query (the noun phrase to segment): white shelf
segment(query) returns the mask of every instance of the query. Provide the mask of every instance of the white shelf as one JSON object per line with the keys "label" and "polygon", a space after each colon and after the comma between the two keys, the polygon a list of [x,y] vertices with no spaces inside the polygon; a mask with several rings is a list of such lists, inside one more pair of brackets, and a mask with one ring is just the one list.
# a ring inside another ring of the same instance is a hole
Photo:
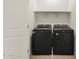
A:
{"label": "white shelf", "polygon": [[71,13],[73,11],[69,10],[67,11],[61,10],[62,11],[58,10],[54,11],[50,10],[46,10],[40,11],[37,10],[33,12],[66,12]]}

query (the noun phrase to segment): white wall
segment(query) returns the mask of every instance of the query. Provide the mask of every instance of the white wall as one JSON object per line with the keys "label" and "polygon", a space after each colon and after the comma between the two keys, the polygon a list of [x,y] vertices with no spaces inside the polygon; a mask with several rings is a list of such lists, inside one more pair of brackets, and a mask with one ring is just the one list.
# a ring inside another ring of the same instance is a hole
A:
{"label": "white wall", "polygon": [[34,10],[37,11],[35,10],[42,11],[66,11],[71,10],[70,7],[70,0],[34,0]]}
{"label": "white wall", "polygon": [[35,26],[38,24],[45,24],[43,23],[48,24],[54,25],[55,24],[66,24],[70,25],[70,13],[68,12],[69,13],[63,12],[36,12],[35,15]]}
{"label": "white wall", "polygon": [[76,32],[76,1],[74,0],[72,2],[72,8],[71,19],[71,26]]}
{"label": "white wall", "polygon": [[24,0],[4,0],[4,25],[3,23],[4,27],[4,35],[3,39],[4,37],[3,43],[4,41],[3,48],[4,46],[3,50],[4,49],[3,51],[4,55],[4,59],[29,59],[30,57],[30,33],[31,29],[33,26],[33,15],[31,7],[31,5],[30,1]]}
{"label": "white wall", "polygon": [[31,30],[34,28],[34,21],[35,23],[34,18],[33,5],[33,0],[29,0],[28,3],[29,3],[27,7],[28,9],[28,17],[27,15],[28,19],[27,23],[28,23]]}

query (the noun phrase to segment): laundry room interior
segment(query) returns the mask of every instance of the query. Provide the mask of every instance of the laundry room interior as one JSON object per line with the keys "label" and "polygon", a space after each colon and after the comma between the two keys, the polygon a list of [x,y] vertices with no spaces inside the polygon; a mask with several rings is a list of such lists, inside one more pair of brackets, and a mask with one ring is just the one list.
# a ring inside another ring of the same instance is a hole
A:
{"label": "laundry room interior", "polygon": [[76,50],[75,46],[76,36],[76,1],[74,0],[4,0],[4,28],[3,32],[4,32],[3,49],[3,55],[4,59],[76,59]]}

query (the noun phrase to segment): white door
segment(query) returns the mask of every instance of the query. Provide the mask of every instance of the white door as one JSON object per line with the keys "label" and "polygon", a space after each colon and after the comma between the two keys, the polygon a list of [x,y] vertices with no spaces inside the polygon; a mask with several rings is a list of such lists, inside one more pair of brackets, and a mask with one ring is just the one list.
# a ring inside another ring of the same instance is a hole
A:
{"label": "white door", "polygon": [[[32,26],[33,23],[32,22],[33,20],[32,18],[33,16],[32,17],[33,14],[29,12],[32,11],[33,10],[30,10],[31,8],[29,5],[30,8],[28,9],[28,5],[30,4],[26,3],[29,1],[25,0],[4,0],[4,33],[3,31],[4,35],[3,39],[4,37],[3,45],[4,49],[3,47],[4,51],[3,49],[4,59],[30,59],[30,38],[31,32],[30,32],[32,29],[33,24]],[[30,11],[28,11],[29,9]],[[29,16],[30,14],[31,16]]]}

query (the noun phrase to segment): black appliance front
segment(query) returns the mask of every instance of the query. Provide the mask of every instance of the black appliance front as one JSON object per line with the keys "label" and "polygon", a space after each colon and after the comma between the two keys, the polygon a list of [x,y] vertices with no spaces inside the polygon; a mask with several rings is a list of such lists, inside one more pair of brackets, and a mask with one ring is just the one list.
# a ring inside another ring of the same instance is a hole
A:
{"label": "black appliance front", "polygon": [[[58,28],[54,28],[53,33],[53,54],[58,55],[70,55],[74,54],[74,33],[72,29],[63,28],[59,29],[60,28],[56,29]],[[63,29],[64,29],[64,30],[63,31]]]}
{"label": "black appliance front", "polygon": [[35,55],[50,55],[51,53],[51,46],[52,34],[51,30],[33,30],[32,41],[32,54]]}

